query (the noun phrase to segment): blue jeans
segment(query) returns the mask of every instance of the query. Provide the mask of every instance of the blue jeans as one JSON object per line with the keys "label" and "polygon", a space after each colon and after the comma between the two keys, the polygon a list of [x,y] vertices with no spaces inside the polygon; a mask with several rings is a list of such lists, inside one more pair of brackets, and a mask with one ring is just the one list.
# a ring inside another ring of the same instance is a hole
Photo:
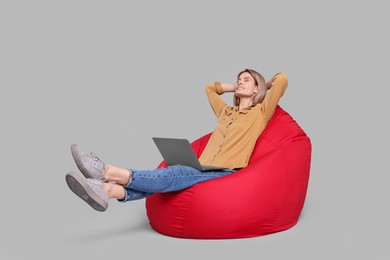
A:
{"label": "blue jeans", "polygon": [[128,184],[124,186],[126,193],[125,199],[119,201],[124,202],[145,198],[155,193],[161,193],[181,190],[189,187],[197,183],[224,176],[235,172],[235,170],[207,171],[203,172],[191,167],[179,165],[175,165],[167,168],[159,168],[151,170],[137,170],[129,169],[132,173],[132,177]]}

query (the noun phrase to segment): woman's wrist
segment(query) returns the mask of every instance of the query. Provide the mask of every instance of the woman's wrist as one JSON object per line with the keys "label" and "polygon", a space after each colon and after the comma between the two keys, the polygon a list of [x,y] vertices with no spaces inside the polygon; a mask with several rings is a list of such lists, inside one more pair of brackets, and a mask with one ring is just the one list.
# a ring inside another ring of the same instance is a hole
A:
{"label": "woman's wrist", "polygon": [[231,84],[221,83],[222,88],[224,92],[234,92],[236,88],[236,84]]}

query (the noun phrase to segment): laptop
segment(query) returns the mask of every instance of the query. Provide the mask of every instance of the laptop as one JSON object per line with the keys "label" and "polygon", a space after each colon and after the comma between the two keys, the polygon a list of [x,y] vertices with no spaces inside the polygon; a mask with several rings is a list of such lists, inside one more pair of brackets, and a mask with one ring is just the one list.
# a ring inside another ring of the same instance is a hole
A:
{"label": "laptop", "polygon": [[198,159],[191,146],[190,142],[186,139],[174,138],[152,137],[152,138],[161,154],[165,162],[168,166],[177,165],[189,166],[199,170],[200,171],[210,171],[225,170],[229,168],[227,168],[212,166],[201,165]]}

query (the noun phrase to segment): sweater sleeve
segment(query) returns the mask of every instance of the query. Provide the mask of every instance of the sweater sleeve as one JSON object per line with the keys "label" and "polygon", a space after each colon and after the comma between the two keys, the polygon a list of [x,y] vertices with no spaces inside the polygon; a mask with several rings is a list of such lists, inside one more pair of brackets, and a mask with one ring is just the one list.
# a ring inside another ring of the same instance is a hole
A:
{"label": "sweater sleeve", "polygon": [[214,82],[216,83],[208,84],[206,87],[206,93],[208,97],[209,102],[216,116],[219,117],[224,108],[227,106],[226,102],[219,96],[224,93],[220,82]]}
{"label": "sweater sleeve", "polygon": [[288,81],[287,77],[284,73],[280,72],[274,76],[271,89],[268,91],[262,103],[262,108],[266,122],[268,122],[271,118],[272,117],[280,99],[283,95],[286,89],[287,89]]}

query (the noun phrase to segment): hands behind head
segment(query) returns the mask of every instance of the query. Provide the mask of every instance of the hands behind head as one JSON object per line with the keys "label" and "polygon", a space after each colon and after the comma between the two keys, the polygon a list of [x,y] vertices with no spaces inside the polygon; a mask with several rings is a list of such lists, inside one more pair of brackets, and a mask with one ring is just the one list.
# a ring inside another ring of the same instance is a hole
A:
{"label": "hands behind head", "polygon": [[268,90],[272,88],[272,85],[275,80],[275,77],[273,77],[265,83],[266,87]]}

